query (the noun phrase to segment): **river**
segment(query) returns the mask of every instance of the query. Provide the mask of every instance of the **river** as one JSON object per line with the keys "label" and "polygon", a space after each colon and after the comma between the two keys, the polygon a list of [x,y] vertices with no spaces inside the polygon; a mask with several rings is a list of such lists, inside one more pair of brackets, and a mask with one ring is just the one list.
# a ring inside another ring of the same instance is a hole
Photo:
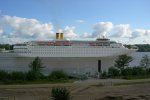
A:
{"label": "river", "polygon": [[141,60],[144,55],[148,55],[149,59],[150,57],[150,52],[135,52],[130,55],[131,56],[133,57],[133,60],[130,64],[130,66],[138,66]]}

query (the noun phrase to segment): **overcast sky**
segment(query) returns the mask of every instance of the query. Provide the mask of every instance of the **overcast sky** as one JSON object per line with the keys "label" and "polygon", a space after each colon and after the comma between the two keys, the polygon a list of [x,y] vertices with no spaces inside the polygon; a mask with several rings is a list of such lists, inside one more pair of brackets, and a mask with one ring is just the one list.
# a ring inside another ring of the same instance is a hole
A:
{"label": "overcast sky", "polygon": [[33,40],[51,40],[55,38],[55,32],[63,32],[66,38],[73,39],[96,39],[97,37],[104,36],[113,40],[121,42],[121,43],[136,44],[150,43],[150,0],[0,0],[0,43],[15,43]]}

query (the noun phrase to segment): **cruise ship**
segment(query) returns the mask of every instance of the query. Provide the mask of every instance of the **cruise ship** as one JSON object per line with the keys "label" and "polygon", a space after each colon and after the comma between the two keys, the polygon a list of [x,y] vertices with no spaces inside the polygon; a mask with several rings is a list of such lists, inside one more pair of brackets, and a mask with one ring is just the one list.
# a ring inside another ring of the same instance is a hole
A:
{"label": "cruise ship", "polygon": [[56,39],[51,41],[33,41],[27,42],[20,44],[15,44],[13,49],[13,53],[16,54],[17,57],[54,57],[100,57],[117,56],[123,54],[127,54],[132,52],[136,50],[134,49],[129,49],[124,47],[121,43],[117,43],[108,39],[103,37],[104,38],[99,38],[94,41],[87,41],[75,40],[69,41],[71,40],[64,39],[64,37],[63,33],[56,33]]}
{"label": "cruise ship", "polygon": [[109,67],[113,66],[115,60],[117,56],[124,54],[129,54],[137,50],[138,49],[129,49],[125,47],[120,43],[115,42],[108,39],[104,37],[100,38],[98,38],[94,41],[84,40],[85,41],[77,40],[72,40],[64,39],[64,34],[62,33],[56,33],[56,38],[55,40],[47,41],[32,41],[19,44],[15,44],[12,51],[8,51],[2,50],[0,53],[0,69],[10,71],[25,71],[29,70],[28,66],[31,61],[36,57],[40,57],[45,67],[43,71],[43,73],[47,73],[51,72],[55,70],[62,70],[70,74],[74,73],[75,74],[79,74],[83,75],[83,74],[87,73],[91,75],[96,75],[96,73],[103,71],[107,71]]}

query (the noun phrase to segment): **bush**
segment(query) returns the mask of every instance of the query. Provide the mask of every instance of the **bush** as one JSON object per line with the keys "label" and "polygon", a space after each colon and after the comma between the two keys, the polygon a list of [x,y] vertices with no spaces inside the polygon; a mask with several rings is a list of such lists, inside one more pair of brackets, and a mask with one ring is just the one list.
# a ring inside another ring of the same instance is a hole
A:
{"label": "bush", "polygon": [[22,72],[11,72],[9,76],[10,80],[15,80],[13,81],[18,80],[25,80],[26,76],[26,74]]}
{"label": "bush", "polygon": [[132,75],[146,75],[146,70],[144,68],[140,67],[133,67],[132,70]]}
{"label": "bush", "polygon": [[9,73],[4,71],[0,71],[0,79],[2,84],[11,84],[22,83],[26,83],[26,79],[24,78],[26,78],[26,74],[22,72],[13,72]]}
{"label": "bush", "polygon": [[126,68],[121,71],[121,75],[126,76],[131,76],[133,72],[133,68],[129,67]]}
{"label": "bush", "polygon": [[124,79],[138,79],[149,78],[148,71],[149,70],[142,67],[138,67],[136,66],[134,67],[129,67],[123,70],[122,69],[122,74]]}
{"label": "bush", "polygon": [[110,67],[108,70],[108,74],[110,77],[119,76],[120,76],[120,70],[114,67]]}
{"label": "bush", "polygon": [[50,80],[54,81],[57,80],[55,81],[62,80],[68,80],[68,75],[62,71],[53,71],[53,72],[48,75],[50,76],[48,76]]}
{"label": "bush", "polygon": [[104,79],[108,78],[108,75],[106,71],[104,71],[103,73],[102,71],[101,78]]}
{"label": "bush", "polygon": [[53,87],[51,93],[52,99],[55,100],[70,100],[71,96],[70,98],[70,94],[69,90],[65,89],[67,88],[61,87]]}
{"label": "bush", "polygon": [[5,71],[1,70],[0,71],[0,81],[8,80],[9,73]]}
{"label": "bush", "polygon": [[36,74],[32,71],[30,71],[26,73],[26,80],[31,81],[36,80],[37,79]]}
{"label": "bush", "polygon": [[150,68],[147,68],[146,71],[147,74],[150,75]]}
{"label": "bush", "polygon": [[30,81],[42,79],[45,79],[45,76],[41,73],[37,73],[33,71],[28,71],[26,74],[26,80]]}

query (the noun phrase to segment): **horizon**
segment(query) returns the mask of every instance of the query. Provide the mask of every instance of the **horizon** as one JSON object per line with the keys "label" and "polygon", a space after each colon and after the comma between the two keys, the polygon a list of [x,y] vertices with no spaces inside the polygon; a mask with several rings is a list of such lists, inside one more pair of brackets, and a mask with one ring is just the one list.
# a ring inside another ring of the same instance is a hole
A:
{"label": "horizon", "polygon": [[125,0],[127,1],[119,0],[95,0],[89,1],[81,0],[83,1],[75,0],[46,0],[32,0],[28,1],[22,0],[14,0],[12,1],[8,0],[0,1],[0,44],[9,43],[18,43],[25,42],[35,40],[50,40],[55,39],[55,32],[63,32],[66,38],[73,40],[78,39],[88,40],[86,39],[94,39],[100,36],[105,36],[112,40],[118,41],[124,44],[150,44],[150,39],[149,41],[150,35],[150,16],[149,12],[150,8],[149,6],[150,2],[149,0],[131,0],[133,1]]}

